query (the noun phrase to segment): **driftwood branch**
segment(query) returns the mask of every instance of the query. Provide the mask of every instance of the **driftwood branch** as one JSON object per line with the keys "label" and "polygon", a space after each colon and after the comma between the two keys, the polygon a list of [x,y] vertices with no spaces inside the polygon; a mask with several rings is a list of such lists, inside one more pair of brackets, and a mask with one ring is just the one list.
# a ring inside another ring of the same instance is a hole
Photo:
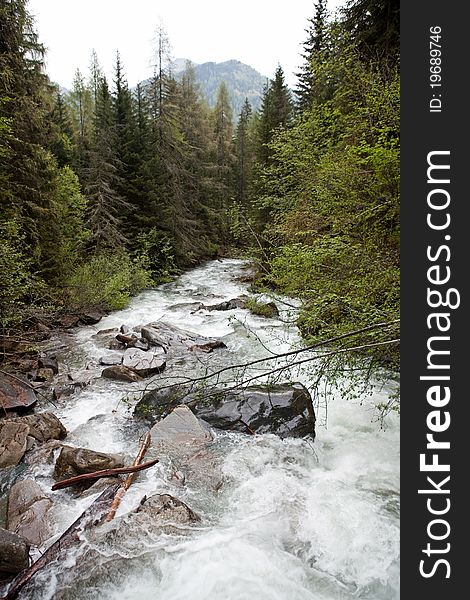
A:
{"label": "driftwood branch", "polygon": [[54,491],[87,481],[112,476],[131,473],[133,474],[139,471],[149,468],[159,462],[157,459],[141,464],[134,464],[133,466],[101,470],[96,472],[83,474],[58,482],[51,487],[52,491]]}
{"label": "driftwood branch", "polygon": [[145,436],[138,454],[134,461],[133,466],[134,470],[121,485],[121,486],[117,492],[112,504],[110,510],[106,516],[106,521],[111,521],[114,517],[124,495],[131,485],[135,477],[135,472],[142,469],[146,465],[151,466],[151,463],[155,464],[158,460],[146,462],[142,465],[140,464],[151,442],[151,435],[149,431]]}

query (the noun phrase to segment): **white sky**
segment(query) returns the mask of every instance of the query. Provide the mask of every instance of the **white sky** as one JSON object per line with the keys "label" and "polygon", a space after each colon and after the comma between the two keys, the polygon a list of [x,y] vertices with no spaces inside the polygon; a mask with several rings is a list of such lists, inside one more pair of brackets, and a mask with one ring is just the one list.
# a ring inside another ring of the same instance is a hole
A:
{"label": "white sky", "polygon": [[[188,58],[197,63],[237,59],[254,67],[263,75],[272,76],[278,63],[282,65],[289,85],[296,83],[293,74],[301,63],[300,53],[308,18],[313,15],[314,0],[233,0],[229,3],[220,0],[29,0],[29,11],[34,16],[40,40],[47,48],[46,67],[51,79],[70,89],[76,67],[87,74],[92,48],[96,50],[101,65],[108,76],[112,76],[116,50],[119,49],[129,84],[133,86],[151,75],[152,42],[157,25],[162,22],[167,30],[174,58]],[[328,7],[331,11],[344,2],[340,0],[329,0]]]}

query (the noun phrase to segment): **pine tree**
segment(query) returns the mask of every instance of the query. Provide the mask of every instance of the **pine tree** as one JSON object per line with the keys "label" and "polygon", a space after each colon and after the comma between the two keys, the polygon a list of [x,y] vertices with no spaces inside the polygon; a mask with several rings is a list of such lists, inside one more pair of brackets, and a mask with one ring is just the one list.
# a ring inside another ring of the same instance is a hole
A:
{"label": "pine tree", "polygon": [[258,129],[257,160],[263,165],[269,162],[271,155],[271,151],[269,145],[272,139],[274,131],[281,127],[285,128],[291,124],[293,116],[293,104],[290,90],[286,84],[282,67],[278,66],[276,70],[274,79],[265,86],[260,114]]}
{"label": "pine tree", "polygon": [[236,186],[236,198],[241,204],[246,205],[248,199],[251,180],[251,175],[253,159],[253,141],[250,129],[250,124],[252,113],[252,108],[247,98],[240,113],[236,131],[235,141],[236,161],[235,172]]}
{"label": "pine tree", "polygon": [[88,204],[88,226],[91,232],[89,246],[96,255],[106,251],[114,251],[122,249],[126,241],[126,237],[122,232],[120,215],[123,209],[127,208],[127,204],[117,191],[120,185],[118,173],[118,159],[116,154],[117,140],[116,128],[114,118],[112,100],[106,79],[102,78],[98,89],[97,102],[95,107],[93,140],[89,155],[89,165],[85,171],[85,192]]}
{"label": "pine tree", "polygon": [[302,56],[304,62],[299,73],[297,73],[298,83],[295,91],[297,99],[298,107],[302,112],[310,108],[314,99],[314,85],[315,81],[314,66],[314,62],[323,62],[327,56],[327,34],[326,19],[327,15],[326,0],[316,0],[314,17],[308,20],[309,26],[306,31],[307,38],[304,44]]}
{"label": "pine tree", "polygon": [[52,100],[49,83],[44,71],[44,48],[38,41],[32,18],[27,12],[25,0],[3,0],[0,4],[0,79],[1,117],[4,131],[8,133],[8,147],[0,155],[0,180],[2,187],[0,195],[0,211],[4,219],[16,221],[19,225],[27,252],[32,261],[32,267],[47,277],[54,271],[56,264],[51,243],[54,236],[55,223],[51,217],[51,200],[57,168],[55,160],[48,150],[53,144],[54,134],[48,117],[52,109]]}

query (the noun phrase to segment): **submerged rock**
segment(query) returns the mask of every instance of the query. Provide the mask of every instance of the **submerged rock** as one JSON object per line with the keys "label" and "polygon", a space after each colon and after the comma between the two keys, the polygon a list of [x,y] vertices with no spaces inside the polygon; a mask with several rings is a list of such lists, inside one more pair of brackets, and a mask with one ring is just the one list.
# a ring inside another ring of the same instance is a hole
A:
{"label": "submerged rock", "polygon": [[7,517],[7,529],[27,539],[29,543],[40,546],[51,536],[52,532],[48,517],[48,513],[52,505],[52,500],[43,494],[42,490],[36,482],[30,479],[26,479],[16,483],[12,487],[8,496]]}
{"label": "submerged rock", "polygon": [[97,452],[89,449],[64,446],[61,450],[56,462],[54,470],[54,479],[60,480],[82,474],[89,473],[105,469],[110,469],[124,466],[123,465],[122,459],[118,456]]}
{"label": "submerged rock", "polygon": [[29,566],[29,551],[30,545],[26,539],[10,531],[0,528],[0,574],[15,575],[25,569]]}
{"label": "submerged rock", "polygon": [[[190,507],[180,500],[168,494],[158,494],[144,499],[135,512],[138,516],[132,516],[131,520],[135,522],[142,521],[146,518],[150,518],[152,528],[173,525],[189,524],[201,521],[201,519]],[[174,532],[165,527],[165,533],[169,534]],[[177,528],[171,528],[176,530],[175,532],[179,531]]]}

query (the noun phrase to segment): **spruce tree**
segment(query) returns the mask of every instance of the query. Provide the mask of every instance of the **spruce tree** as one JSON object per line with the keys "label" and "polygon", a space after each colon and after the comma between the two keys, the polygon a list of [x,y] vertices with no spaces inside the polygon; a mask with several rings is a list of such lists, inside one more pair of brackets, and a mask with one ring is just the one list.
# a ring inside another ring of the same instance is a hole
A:
{"label": "spruce tree", "polygon": [[302,111],[308,110],[312,105],[314,98],[314,85],[315,81],[314,66],[314,62],[322,62],[326,59],[327,53],[327,34],[326,19],[327,15],[326,0],[316,0],[314,5],[315,9],[315,13],[313,17],[308,20],[307,38],[303,46],[303,51],[302,56],[304,62],[299,73],[297,73],[298,82],[295,92],[297,99],[297,106]]}

